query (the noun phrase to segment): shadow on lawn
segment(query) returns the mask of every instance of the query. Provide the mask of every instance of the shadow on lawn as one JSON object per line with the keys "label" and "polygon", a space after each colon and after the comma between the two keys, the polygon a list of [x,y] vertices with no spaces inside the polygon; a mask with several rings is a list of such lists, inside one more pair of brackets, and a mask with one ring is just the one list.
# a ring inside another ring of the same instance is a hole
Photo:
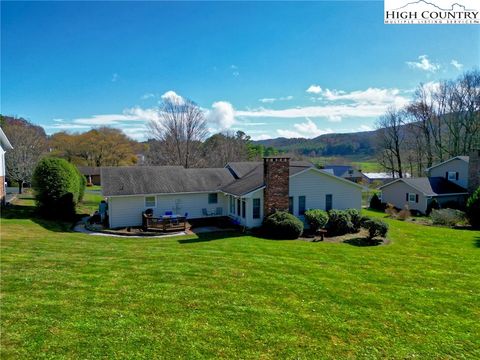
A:
{"label": "shadow on lawn", "polygon": [[357,237],[359,238],[355,238],[344,240],[343,242],[350,245],[359,247],[376,246],[382,245],[384,241],[380,239],[369,239],[362,237]]}
{"label": "shadow on lawn", "polygon": [[477,236],[474,240],[474,243],[475,247],[480,248],[480,235],[478,238]]}
{"label": "shadow on lawn", "polygon": [[241,234],[235,231],[217,231],[219,232],[200,233],[196,235],[198,236],[194,238],[184,239],[178,240],[178,243],[183,244],[187,244],[207,242],[211,241],[229,239],[227,238],[232,238],[241,236]]}
{"label": "shadow on lawn", "polygon": [[32,221],[46,229],[51,231],[58,232],[68,232],[72,230],[73,224],[72,222],[67,222],[55,220],[51,220],[45,219],[40,217],[36,211],[35,207],[28,205],[24,205],[10,204],[2,209],[2,219],[27,219]]}

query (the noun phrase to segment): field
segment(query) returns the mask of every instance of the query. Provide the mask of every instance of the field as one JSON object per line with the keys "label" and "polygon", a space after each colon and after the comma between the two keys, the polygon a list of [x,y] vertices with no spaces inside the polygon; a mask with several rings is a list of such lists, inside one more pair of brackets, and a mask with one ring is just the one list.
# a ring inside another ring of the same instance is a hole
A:
{"label": "field", "polygon": [[[359,247],[346,244],[314,243],[299,241],[274,241],[232,233],[224,233],[163,239],[125,239],[93,236],[69,232],[68,226],[37,219],[32,215],[32,200],[22,200],[12,209],[3,212],[1,227],[1,358],[197,358],[252,358],[275,359],[284,358],[307,359],[317,358],[480,359],[480,232],[434,228],[389,219],[391,246]],[[384,214],[368,212],[375,217]]]}

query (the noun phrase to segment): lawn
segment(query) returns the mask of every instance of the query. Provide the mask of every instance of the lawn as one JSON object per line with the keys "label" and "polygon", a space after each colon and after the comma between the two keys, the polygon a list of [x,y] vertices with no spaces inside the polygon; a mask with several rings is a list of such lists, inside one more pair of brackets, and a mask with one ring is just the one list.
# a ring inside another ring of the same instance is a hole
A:
{"label": "lawn", "polygon": [[[389,219],[391,246],[357,247],[348,244],[314,243],[298,241],[273,241],[230,233],[162,239],[127,239],[93,236],[69,232],[62,226],[28,217],[30,202],[25,201],[18,207],[4,213],[1,226],[1,358],[190,358],[252,358],[275,359],[284,358],[307,359],[317,358],[354,359],[394,358],[447,359],[480,359],[480,232],[434,228]],[[368,212],[374,216],[384,215]]]}

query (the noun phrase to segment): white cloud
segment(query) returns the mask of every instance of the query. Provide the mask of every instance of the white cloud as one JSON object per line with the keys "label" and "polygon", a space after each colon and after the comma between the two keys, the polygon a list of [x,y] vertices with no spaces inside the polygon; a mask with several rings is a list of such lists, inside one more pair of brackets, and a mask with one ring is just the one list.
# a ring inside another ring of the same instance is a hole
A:
{"label": "white cloud", "polygon": [[332,115],[328,117],[328,121],[333,122],[340,122],[342,121],[342,117],[338,115]]}
{"label": "white cloud", "polygon": [[184,100],[182,96],[178,95],[175,91],[171,90],[170,90],[161,95],[161,99],[165,102],[170,102],[173,104],[180,105],[184,104]]}
{"label": "white cloud", "polygon": [[368,125],[363,124],[361,125],[360,126],[357,131],[373,131],[374,129],[373,127]]}
{"label": "white cloud", "polygon": [[264,140],[271,139],[272,137],[272,136],[265,134],[260,134],[258,135],[250,137],[255,141],[262,140]]}
{"label": "white cloud", "polygon": [[399,95],[400,93],[399,89],[393,88],[389,89],[373,88],[369,88],[365,90],[360,90],[349,92],[334,90],[327,89],[321,92],[322,97],[328,100],[333,101],[339,101],[343,100],[348,101],[352,101],[360,103],[371,103],[375,104],[390,103],[396,103],[407,102],[408,100]]}
{"label": "white cloud", "polygon": [[450,64],[456,68],[457,70],[461,70],[462,69],[464,65],[458,62],[457,60],[453,59],[452,60]]}
{"label": "white cloud", "polygon": [[429,60],[427,55],[420,55],[418,58],[419,62],[411,61],[407,61],[406,64],[411,68],[418,69],[429,72],[433,73],[440,69],[440,65],[436,63],[434,63]]}
{"label": "white cloud", "polygon": [[113,73],[112,76],[111,80],[112,82],[116,82],[118,80],[119,76],[117,73]]}
{"label": "white cloud", "polygon": [[231,128],[235,122],[235,111],[231,103],[224,101],[219,101],[212,104],[212,109],[207,111],[206,116],[208,121],[218,126],[221,131]]}
{"label": "white cloud", "polygon": [[233,64],[231,66],[230,64],[230,69],[233,69],[232,74],[234,77],[238,77],[240,75],[238,66],[237,66]]}
{"label": "white cloud", "polygon": [[288,96],[276,98],[265,98],[259,99],[259,102],[266,103],[272,103],[278,101],[288,101],[293,99],[293,96],[290,95]]}
{"label": "white cloud", "polygon": [[141,98],[141,99],[146,100],[152,98],[156,97],[155,96],[155,94],[151,93],[148,93],[144,94]]}
{"label": "white cloud", "polygon": [[286,129],[278,129],[277,132],[280,136],[290,138],[297,138],[301,137],[308,138],[313,138],[325,134],[329,133],[333,133],[333,129],[320,129],[311,119],[307,118],[305,123],[298,123],[293,125],[296,130],[295,131]]}
{"label": "white cloud", "polygon": [[64,119],[58,118],[53,119],[54,122],[60,123],[64,122]]}
{"label": "white cloud", "polygon": [[321,92],[322,90],[320,86],[316,85],[312,85],[305,91],[308,93],[317,94]]}

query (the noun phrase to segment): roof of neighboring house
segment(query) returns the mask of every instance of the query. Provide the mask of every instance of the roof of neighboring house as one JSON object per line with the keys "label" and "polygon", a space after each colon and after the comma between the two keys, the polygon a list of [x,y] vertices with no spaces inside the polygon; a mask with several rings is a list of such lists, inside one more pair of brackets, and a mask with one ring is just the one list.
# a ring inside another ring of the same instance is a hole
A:
{"label": "roof of neighboring house", "polygon": [[426,169],[427,172],[433,168],[440,166],[449,162],[457,159],[460,160],[465,161],[463,162],[469,163],[469,156],[456,156],[440,163],[434,165]]}
{"label": "roof of neighboring house", "polygon": [[100,167],[82,166],[77,166],[77,167],[82,174],[85,175],[100,175]]}
{"label": "roof of neighboring house", "polygon": [[180,166],[125,166],[123,167],[105,167],[101,169],[103,187],[102,191],[104,196],[133,195],[149,194],[202,192],[215,191],[234,180],[233,176],[227,169],[221,168],[212,168],[208,169],[204,168],[186,169]]}
{"label": "roof of neighboring house", "polygon": [[[363,173],[366,177],[372,180],[377,179],[394,179],[391,173],[381,172],[365,172],[367,173]],[[410,173],[404,173],[404,178],[409,178],[411,177]],[[396,173],[397,178],[398,177],[398,173]]]}
{"label": "roof of neighboring house", "polygon": [[398,179],[382,186],[378,189],[381,189],[387,187],[399,181],[401,181],[415,189],[421,192],[427,196],[433,196],[453,194],[462,194],[467,193],[466,189],[442,177],[422,177],[420,178],[406,178]]}
{"label": "roof of neighboring house", "polygon": [[342,176],[347,172],[350,170],[353,170],[352,166],[348,165],[326,165],[322,168],[325,170],[332,170],[334,175],[337,176]]}
{"label": "roof of neighboring house", "polygon": [[5,150],[13,149],[13,147],[6,136],[2,129],[0,127],[0,141],[1,147],[4,151]]}

